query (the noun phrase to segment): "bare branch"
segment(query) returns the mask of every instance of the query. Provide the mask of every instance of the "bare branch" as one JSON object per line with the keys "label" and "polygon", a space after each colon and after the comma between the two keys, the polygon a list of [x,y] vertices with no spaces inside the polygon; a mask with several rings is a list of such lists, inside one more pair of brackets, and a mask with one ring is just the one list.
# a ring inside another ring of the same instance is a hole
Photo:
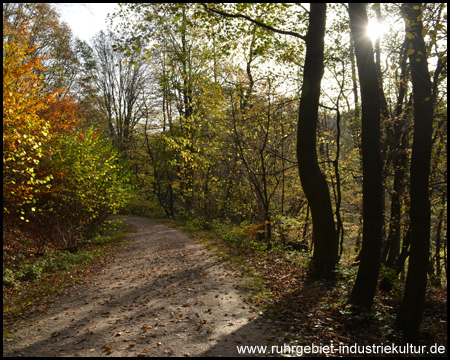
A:
{"label": "bare branch", "polygon": [[214,9],[209,7],[204,3],[202,3],[202,6],[206,9],[204,10],[209,11],[226,17],[233,18],[242,18],[247,20],[257,25],[270,31],[272,31],[281,34],[293,36],[303,40],[306,41],[306,37],[296,32],[292,31],[287,31],[275,28],[260,21],[253,19],[250,17],[246,15],[240,14],[232,14],[219,10]]}

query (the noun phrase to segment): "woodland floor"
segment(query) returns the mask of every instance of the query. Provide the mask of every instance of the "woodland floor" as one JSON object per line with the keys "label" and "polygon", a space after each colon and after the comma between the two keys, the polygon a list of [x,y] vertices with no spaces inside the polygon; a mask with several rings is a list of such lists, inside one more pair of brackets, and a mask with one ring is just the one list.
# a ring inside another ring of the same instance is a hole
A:
{"label": "woodland floor", "polygon": [[[267,346],[266,356],[281,356],[280,349],[286,345],[292,346],[284,352],[284,356],[298,356],[298,346],[325,345],[360,345],[400,344],[401,340],[392,330],[400,299],[399,295],[377,292],[373,314],[350,316],[345,304],[355,276],[341,273],[341,279],[333,283],[319,282],[306,277],[306,264],[293,257],[258,252],[250,249],[234,248],[220,241],[212,244],[207,235],[199,232],[194,235],[203,239],[201,243],[176,230],[151,220],[134,217],[124,217],[133,230],[126,238],[126,245],[110,260],[104,262],[96,273],[71,287],[44,311],[35,313],[27,321],[8,327],[7,336],[3,336],[3,356],[123,356],[248,356],[252,354],[239,354],[237,346]],[[447,291],[446,286],[441,288],[431,288],[428,294],[421,330],[420,346],[447,345]],[[241,271],[224,257],[230,260],[240,259],[246,270]],[[346,356],[345,352],[332,355],[320,350],[318,356]],[[253,284],[257,278],[262,279],[259,289]],[[214,254],[204,244],[215,248]],[[271,355],[272,346],[279,346]]]}
{"label": "woodland floor", "polygon": [[127,217],[127,222],[133,227],[133,233],[127,237],[128,244],[114,260],[103,267],[100,273],[71,288],[69,295],[59,298],[45,315],[36,315],[14,333],[12,339],[3,342],[3,356],[109,356],[238,356],[236,345],[260,345],[277,344],[278,332],[272,321],[260,315],[258,311],[242,299],[247,295],[243,290],[245,279],[224,261],[182,233],[147,219]]}

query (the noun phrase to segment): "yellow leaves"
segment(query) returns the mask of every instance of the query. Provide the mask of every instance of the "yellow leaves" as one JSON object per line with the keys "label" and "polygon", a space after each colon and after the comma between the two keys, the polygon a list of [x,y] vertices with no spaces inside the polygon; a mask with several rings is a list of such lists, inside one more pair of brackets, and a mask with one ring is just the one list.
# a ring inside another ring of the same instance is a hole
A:
{"label": "yellow leaves", "polygon": [[[3,98],[4,116],[3,120],[4,152],[4,174],[8,180],[4,183],[4,190],[6,202],[20,207],[25,203],[29,203],[33,196],[48,190],[51,177],[43,166],[41,160],[47,156],[49,151],[43,146],[53,139],[49,118],[44,116],[50,108],[58,103],[56,95],[59,91],[48,94],[42,92],[43,84],[43,75],[37,73],[45,71],[41,63],[43,58],[28,55],[35,50],[29,47],[29,41],[30,33],[25,26],[16,32],[4,24],[4,31],[10,34],[14,33],[16,41],[8,43],[6,38],[3,43],[4,54],[3,61]],[[35,212],[37,208],[33,207],[30,211]]]}

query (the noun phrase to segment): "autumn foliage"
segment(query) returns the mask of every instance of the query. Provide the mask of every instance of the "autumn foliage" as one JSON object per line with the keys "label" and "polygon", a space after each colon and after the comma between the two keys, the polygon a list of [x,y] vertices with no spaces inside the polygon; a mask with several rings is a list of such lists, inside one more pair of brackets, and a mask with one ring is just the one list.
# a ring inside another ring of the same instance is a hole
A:
{"label": "autumn foliage", "polygon": [[78,105],[73,95],[66,89],[57,89],[49,93],[44,91],[43,75],[46,70],[43,66],[43,58],[36,55],[35,48],[30,48],[28,40],[30,33],[26,26],[16,31],[4,22],[3,35],[3,183],[4,216],[18,218],[27,223],[31,223],[52,232],[51,240],[66,248],[75,248],[78,240],[89,229],[108,213],[115,212],[126,200],[131,188],[125,184],[129,177],[111,144],[102,138],[99,131],[84,126]]}
{"label": "autumn foliage", "polygon": [[25,27],[17,34],[4,25],[3,32],[3,177],[4,212],[10,212],[11,206],[20,207],[25,203],[29,203],[47,186],[51,176],[40,170],[41,159],[46,155],[45,145],[51,138],[49,122],[39,116],[39,112],[46,111],[54,100],[54,94],[42,94],[42,84],[35,71],[42,70],[41,59],[29,56],[34,49],[28,47],[26,39],[29,35]]}

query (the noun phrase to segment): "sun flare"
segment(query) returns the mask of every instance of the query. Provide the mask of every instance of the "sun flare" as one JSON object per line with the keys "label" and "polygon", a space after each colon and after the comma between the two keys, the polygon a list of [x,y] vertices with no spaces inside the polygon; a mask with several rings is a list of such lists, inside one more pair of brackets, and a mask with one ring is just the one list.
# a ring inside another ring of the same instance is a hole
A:
{"label": "sun flare", "polygon": [[366,31],[372,42],[373,44],[377,39],[382,37],[385,32],[386,34],[387,29],[385,25],[375,20],[370,20],[367,27]]}

